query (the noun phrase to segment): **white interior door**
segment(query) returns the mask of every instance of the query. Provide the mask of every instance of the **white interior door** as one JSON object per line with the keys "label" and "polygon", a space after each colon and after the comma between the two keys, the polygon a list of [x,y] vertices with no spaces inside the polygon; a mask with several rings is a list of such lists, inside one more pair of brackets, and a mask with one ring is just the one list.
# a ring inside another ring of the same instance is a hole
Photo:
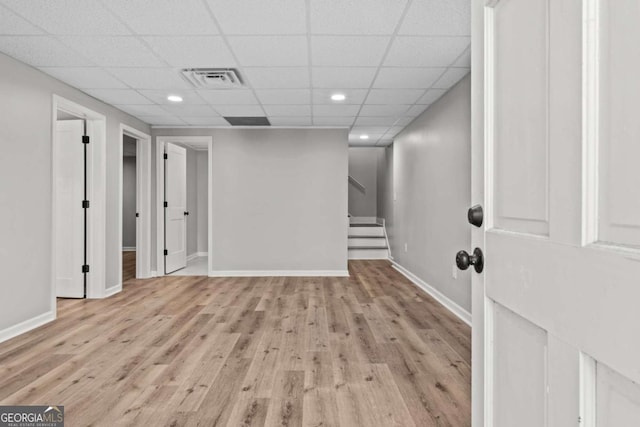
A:
{"label": "white interior door", "polygon": [[186,202],[186,149],[167,142],[166,146],[165,175],[165,194],[166,198],[165,217],[165,275],[186,267],[186,213],[187,209]]}
{"label": "white interior door", "polygon": [[474,114],[482,119],[474,121],[474,202],[485,202],[485,225],[474,234],[474,243],[485,247],[485,271],[474,279],[474,351],[485,350],[474,357],[474,399],[485,399],[482,409],[474,408],[474,426],[524,427],[561,426],[629,427],[640,425],[640,191],[640,44],[640,3],[636,0],[474,0],[474,59],[475,83]]}
{"label": "white interior door", "polygon": [[84,133],[84,120],[79,120],[56,121],[56,155],[54,160],[56,168],[55,185],[56,196],[55,215],[56,221],[54,225],[57,238],[55,265],[56,297],[84,298],[84,279],[82,269],[84,262],[84,214],[82,204],[84,197],[84,148],[82,142],[82,137]]}

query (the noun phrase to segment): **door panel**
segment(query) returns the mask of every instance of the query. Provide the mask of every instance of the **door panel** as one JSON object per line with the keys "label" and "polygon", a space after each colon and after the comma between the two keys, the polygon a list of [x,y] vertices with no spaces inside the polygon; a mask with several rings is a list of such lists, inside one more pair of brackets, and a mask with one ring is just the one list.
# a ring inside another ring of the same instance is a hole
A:
{"label": "door panel", "polygon": [[84,280],[82,270],[84,262],[84,214],[81,203],[84,199],[84,156],[82,138],[84,131],[84,120],[66,120],[56,122],[57,141],[55,161],[56,165],[56,182],[55,231],[57,235],[55,253],[55,265],[56,297],[79,298],[84,298]]}
{"label": "door panel", "polygon": [[544,425],[545,416],[546,361],[546,335],[545,331],[500,305],[495,305],[494,310],[493,334],[495,358],[493,370],[494,374],[493,381],[496,398],[494,402],[494,411],[495,426],[506,427],[539,427]]}
{"label": "door panel", "polygon": [[167,206],[165,209],[165,247],[167,251],[165,258],[165,273],[168,274],[182,268],[186,267],[186,222],[185,213],[187,209],[186,200],[186,149],[167,142],[166,147],[167,158],[165,164],[165,190]]}
{"label": "door panel", "polygon": [[599,88],[600,98],[600,134],[598,144],[600,148],[599,167],[599,241],[620,245],[640,247],[640,175],[640,169],[637,162],[640,157],[640,120],[638,120],[638,101],[640,97],[640,49],[637,42],[640,38],[640,3],[636,0],[616,0],[615,2],[603,1],[600,18],[601,43],[600,82]]}
{"label": "door panel", "polygon": [[632,382],[602,364],[597,364],[597,393],[596,398],[598,427],[636,427],[640,421],[640,385]]}
{"label": "door panel", "polygon": [[[495,122],[495,138],[493,146],[495,194],[494,225],[498,228],[527,233],[544,235],[548,234],[548,78],[547,5],[545,1],[516,0],[502,0],[497,4],[493,15],[495,36],[495,43],[493,51],[495,64],[495,102],[494,106]],[[520,37],[511,37],[516,31]]]}
{"label": "door panel", "polygon": [[483,13],[481,17],[484,41],[482,55],[474,60],[473,67],[484,67],[482,152],[473,151],[474,170],[484,170],[485,206],[489,217],[483,233],[485,259],[483,316],[474,314],[474,329],[478,318],[484,326],[484,335],[473,333],[483,341],[487,384],[484,390],[484,426],[561,426],[570,425],[609,426],[636,426],[640,417],[640,334],[640,284],[640,167],[640,121],[637,114],[640,95],[639,5],[637,1],[587,0],[477,0]]}

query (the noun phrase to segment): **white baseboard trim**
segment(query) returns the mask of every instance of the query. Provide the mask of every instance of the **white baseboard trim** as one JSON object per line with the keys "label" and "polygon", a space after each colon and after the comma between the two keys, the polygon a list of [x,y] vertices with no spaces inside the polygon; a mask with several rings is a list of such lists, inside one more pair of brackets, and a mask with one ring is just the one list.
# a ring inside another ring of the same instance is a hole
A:
{"label": "white baseboard trim", "polygon": [[209,277],[348,277],[349,273],[348,270],[319,270],[315,271],[309,270],[296,270],[284,271],[268,270],[264,271],[260,270],[238,271],[218,271],[214,270],[209,272]]}
{"label": "white baseboard trim", "polygon": [[151,273],[150,278],[154,278],[159,276],[158,275],[157,271],[151,271]]}
{"label": "white baseboard trim", "polygon": [[208,256],[208,252],[197,252],[192,254],[187,257],[187,262],[199,257],[206,257]]}
{"label": "white baseboard trim", "polygon": [[422,280],[402,266],[393,260],[390,260],[394,268],[406,277],[412,282],[435,299],[461,320],[471,327],[472,325],[472,318],[471,314],[449,298],[433,287]]}
{"label": "white baseboard trim", "polygon": [[122,291],[122,283],[120,283],[112,287],[106,289],[104,293],[102,298],[107,298],[116,294]]}
{"label": "white baseboard trim", "polygon": [[8,340],[22,334],[27,332],[52,321],[55,320],[56,316],[55,310],[53,310],[42,314],[0,331],[0,343]]}
{"label": "white baseboard trim", "polygon": [[136,247],[124,247],[122,248],[123,252],[133,252],[131,251],[135,252],[136,251]]}

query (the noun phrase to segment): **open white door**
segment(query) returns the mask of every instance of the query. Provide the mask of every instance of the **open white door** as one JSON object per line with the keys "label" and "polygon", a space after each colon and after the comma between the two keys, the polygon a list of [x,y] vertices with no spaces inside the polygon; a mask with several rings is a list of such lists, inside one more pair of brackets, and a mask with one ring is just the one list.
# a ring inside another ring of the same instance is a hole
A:
{"label": "open white door", "polygon": [[84,212],[82,203],[84,199],[84,149],[81,138],[84,134],[84,120],[66,120],[56,122],[56,134],[57,154],[55,158],[57,176],[53,177],[56,181],[55,229],[56,235],[63,237],[57,239],[58,244],[55,253],[54,275],[56,284],[56,297],[84,298],[84,280],[82,268],[84,264]]}
{"label": "open white door", "polygon": [[540,0],[473,0],[474,93],[473,202],[485,204],[485,222],[474,234],[473,245],[481,246],[485,254],[485,271],[474,278],[474,426],[519,427],[568,426],[626,427],[640,425],[640,180],[640,47],[639,2],[635,0]]}
{"label": "open white door", "polygon": [[166,155],[165,166],[165,275],[186,267],[186,217],[187,213],[186,196],[186,149],[167,142],[165,151]]}

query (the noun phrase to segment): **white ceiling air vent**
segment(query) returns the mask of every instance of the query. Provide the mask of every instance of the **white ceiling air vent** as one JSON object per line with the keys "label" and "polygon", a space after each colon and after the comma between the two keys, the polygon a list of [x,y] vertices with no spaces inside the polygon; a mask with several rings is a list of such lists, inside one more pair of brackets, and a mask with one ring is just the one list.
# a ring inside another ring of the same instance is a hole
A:
{"label": "white ceiling air vent", "polygon": [[190,83],[197,88],[220,89],[230,89],[242,87],[243,83],[237,70],[229,68],[189,68],[181,71],[183,77]]}

